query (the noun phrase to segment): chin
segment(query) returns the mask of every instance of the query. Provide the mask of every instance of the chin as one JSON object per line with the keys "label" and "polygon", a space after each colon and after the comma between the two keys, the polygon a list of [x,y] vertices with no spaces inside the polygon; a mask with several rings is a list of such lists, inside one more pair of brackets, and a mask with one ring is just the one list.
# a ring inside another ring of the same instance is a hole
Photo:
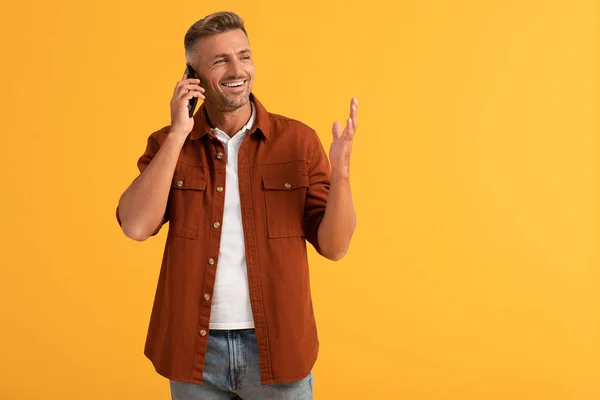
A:
{"label": "chin", "polygon": [[222,104],[224,109],[227,111],[234,111],[239,109],[247,105],[249,101],[249,93],[242,95],[233,99],[229,98],[223,99],[224,100]]}

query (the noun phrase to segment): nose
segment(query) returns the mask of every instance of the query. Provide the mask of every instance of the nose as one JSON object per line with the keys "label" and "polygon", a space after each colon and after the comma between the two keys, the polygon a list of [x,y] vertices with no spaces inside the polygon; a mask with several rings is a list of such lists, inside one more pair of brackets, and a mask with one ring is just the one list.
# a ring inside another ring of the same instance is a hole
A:
{"label": "nose", "polygon": [[231,76],[239,77],[244,75],[244,71],[242,63],[239,59],[235,58],[229,65],[230,67],[229,74],[230,72]]}

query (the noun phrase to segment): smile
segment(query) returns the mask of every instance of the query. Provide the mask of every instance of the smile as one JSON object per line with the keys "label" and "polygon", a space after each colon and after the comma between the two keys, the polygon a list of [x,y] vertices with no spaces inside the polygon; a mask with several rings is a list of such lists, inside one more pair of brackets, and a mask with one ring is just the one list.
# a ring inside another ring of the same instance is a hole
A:
{"label": "smile", "polygon": [[236,81],[224,83],[220,84],[225,87],[231,88],[235,88],[243,86],[245,84],[246,80],[238,80],[240,81]]}

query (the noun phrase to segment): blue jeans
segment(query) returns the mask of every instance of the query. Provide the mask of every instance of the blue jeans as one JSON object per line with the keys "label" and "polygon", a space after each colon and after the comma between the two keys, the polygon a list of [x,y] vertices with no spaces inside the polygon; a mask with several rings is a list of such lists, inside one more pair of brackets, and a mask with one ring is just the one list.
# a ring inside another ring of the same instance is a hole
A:
{"label": "blue jeans", "polygon": [[210,330],[202,384],[185,383],[171,380],[170,384],[172,400],[224,400],[232,399],[255,400],[312,400],[312,372],[306,377],[298,381],[290,383],[265,385],[260,385],[258,350],[255,332],[252,328],[242,330]]}

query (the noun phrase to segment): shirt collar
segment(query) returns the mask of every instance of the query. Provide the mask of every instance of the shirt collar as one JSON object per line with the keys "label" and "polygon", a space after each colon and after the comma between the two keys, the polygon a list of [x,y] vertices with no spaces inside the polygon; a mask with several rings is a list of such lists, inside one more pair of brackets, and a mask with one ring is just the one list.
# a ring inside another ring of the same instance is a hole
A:
{"label": "shirt collar", "polygon": [[[258,100],[255,95],[251,93],[250,96],[250,100],[253,104],[252,116],[246,125],[241,129],[245,129],[247,125],[250,130],[250,135],[260,131],[267,140],[270,139],[270,119],[269,114],[262,104]],[[200,138],[207,134],[214,136],[209,123],[205,105],[203,103],[194,116],[194,126],[190,134],[190,139],[195,140]]]}

